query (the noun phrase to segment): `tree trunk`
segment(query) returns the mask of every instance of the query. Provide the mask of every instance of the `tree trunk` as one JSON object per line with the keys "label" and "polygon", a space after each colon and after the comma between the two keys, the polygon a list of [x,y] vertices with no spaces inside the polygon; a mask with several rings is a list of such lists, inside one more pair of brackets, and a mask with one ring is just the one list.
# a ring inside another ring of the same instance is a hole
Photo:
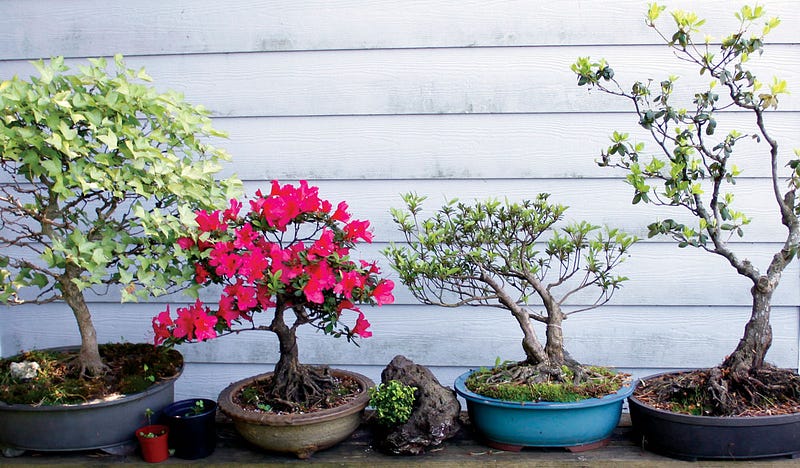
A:
{"label": "tree trunk", "polygon": [[523,333],[522,346],[526,356],[526,363],[536,366],[542,364],[548,364],[548,356],[544,348],[539,341],[531,320],[527,312],[521,308],[512,309],[512,314],[518,322]]}
{"label": "tree trunk", "polygon": [[280,357],[274,369],[274,376],[275,382],[283,381],[284,382],[296,382],[299,380],[298,376],[301,372],[296,336],[293,330],[292,330],[282,322],[276,327],[273,321],[273,330],[277,335],[279,342]]}
{"label": "tree trunk", "polygon": [[329,372],[326,367],[319,367],[305,366],[300,364],[295,328],[287,326],[284,320],[284,313],[286,309],[282,304],[278,304],[270,328],[277,336],[279,341],[280,357],[275,367],[267,398],[276,409],[290,411],[316,406],[325,400],[338,385],[335,379]]}
{"label": "tree trunk", "polygon": [[565,355],[563,337],[562,323],[565,316],[558,305],[554,303],[548,311],[545,351],[552,367],[559,367],[565,364]]}
{"label": "tree trunk", "polygon": [[82,292],[72,280],[80,277],[80,270],[76,265],[68,263],[62,276],[58,278],[63,298],[73,312],[76,319],[81,337],[81,349],[78,357],[81,375],[101,375],[108,370],[99,353],[96,330],[93,324],[89,310]]}
{"label": "tree trunk", "polygon": [[729,370],[733,376],[744,376],[752,370],[763,367],[765,363],[765,358],[772,341],[772,331],[770,323],[771,300],[777,281],[770,281],[766,276],[762,276],[757,283],[751,290],[753,300],[751,316],[745,327],[744,334],[734,352],[728,356],[722,364],[723,368]]}

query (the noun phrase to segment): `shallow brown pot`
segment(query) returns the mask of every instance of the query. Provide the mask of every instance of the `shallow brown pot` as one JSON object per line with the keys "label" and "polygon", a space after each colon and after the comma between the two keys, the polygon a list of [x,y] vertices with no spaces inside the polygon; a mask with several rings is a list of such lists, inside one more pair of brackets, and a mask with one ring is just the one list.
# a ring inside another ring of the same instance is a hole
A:
{"label": "shallow brown pot", "polygon": [[308,458],[316,451],[330,447],[348,438],[360,425],[363,412],[369,401],[368,389],[375,384],[369,378],[354,372],[334,369],[330,372],[337,377],[348,377],[357,381],[361,389],[360,394],[350,402],[338,407],[305,414],[290,414],[284,415],[247,411],[234,402],[233,398],[243,387],[271,376],[269,372],[232,383],[219,394],[219,407],[222,412],[232,419],[237,430],[246,440],[259,447],[269,451],[294,454],[299,458]]}

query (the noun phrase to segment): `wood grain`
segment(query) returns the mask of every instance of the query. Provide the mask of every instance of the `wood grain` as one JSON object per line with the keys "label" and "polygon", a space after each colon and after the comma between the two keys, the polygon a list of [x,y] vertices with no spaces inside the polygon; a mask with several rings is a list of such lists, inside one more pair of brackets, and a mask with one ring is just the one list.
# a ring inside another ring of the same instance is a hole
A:
{"label": "wood grain", "polygon": [[[224,2],[201,0],[115,2],[111,4],[97,0],[41,0],[34,2],[20,0],[0,2],[0,60],[46,57],[58,54],[77,57],[122,53],[129,55],[360,49],[525,46],[592,44],[629,44],[652,43],[658,38],[644,25],[645,3],[639,0],[618,0],[597,5],[583,0],[566,0],[557,2],[516,0],[401,0],[308,0],[300,2],[289,0],[232,0]],[[709,33],[718,35],[737,26],[732,14],[738,6],[724,0],[694,1],[669,1],[670,9],[688,9],[709,20]],[[780,16],[783,24],[769,36],[772,42],[795,42],[800,16],[792,0],[770,0],[765,3],[768,14]],[[671,23],[665,13],[664,25]]]}

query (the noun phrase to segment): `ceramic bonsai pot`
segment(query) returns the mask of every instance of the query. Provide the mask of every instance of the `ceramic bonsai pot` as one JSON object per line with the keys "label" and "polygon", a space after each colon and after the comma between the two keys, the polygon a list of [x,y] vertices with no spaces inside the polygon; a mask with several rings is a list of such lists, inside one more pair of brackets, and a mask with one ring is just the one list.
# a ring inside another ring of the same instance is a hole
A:
{"label": "ceramic bonsai pot", "polygon": [[244,387],[254,382],[269,377],[271,373],[262,374],[233,383],[222,391],[219,397],[219,406],[222,412],[232,419],[238,432],[251,443],[268,451],[293,454],[300,458],[308,458],[316,451],[330,447],[348,438],[358,427],[362,420],[363,411],[369,402],[368,389],[375,384],[368,378],[358,373],[341,370],[331,370],[332,374],[338,377],[348,377],[356,380],[362,390],[353,400],[339,407],[305,414],[292,414],[284,415],[247,411],[242,408],[233,401],[233,397]]}
{"label": "ceramic bonsai pot", "polygon": [[126,395],[104,401],[73,405],[36,406],[21,404],[6,404],[0,400],[0,447],[4,456],[18,456],[28,450],[43,451],[77,451],[99,449],[112,453],[129,453],[136,449],[135,431],[147,422],[145,415],[148,410],[157,412],[174,400],[174,383],[181,374],[182,369],[176,375],[153,385],[143,392]]}
{"label": "ceramic bonsai pot", "polygon": [[[216,428],[215,421],[217,405],[215,401],[207,399],[187,399],[172,403],[163,409],[163,419],[170,429],[170,447],[174,449],[176,457],[189,460],[204,458],[212,454],[216,446]],[[197,401],[202,402],[202,407],[197,406]]]}
{"label": "ceramic bonsai pot", "polygon": [[469,371],[458,377],[454,385],[457,393],[466,400],[469,417],[474,427],[485,439],[488,445],[500,449],[517,451],[524,447],[565,447],[575,451],[586,450],[603,445],[619,422],[623,402],[633,391],[633,385],[624,386],[616,393],[602,397],[567,403],[541,402],[511,402],[483,396],[469,390],[465,385],[465,381],[473,371]]}
{"label": "ceramic bonsai pot", "polygon": [[[752,417],[722,417],[698,416],[674,413],[652,407],[631,396],[629,400],[630,413],[635,435],[645,449],[672,457],[686,460],[709,459],[750,459],[783,456],[797,457],[800,453],[800,413],[770,416]],[[641,379],[646,381],[661,374],[657,374]]]}
{"label": "ceramic bonsai pot", "polygon": [[169,456],[168,438],[169,428],[164,425],[148,425],[137,429],[136,436],[139,442],[142,458],[149,463],[157,463],[166,460]]}

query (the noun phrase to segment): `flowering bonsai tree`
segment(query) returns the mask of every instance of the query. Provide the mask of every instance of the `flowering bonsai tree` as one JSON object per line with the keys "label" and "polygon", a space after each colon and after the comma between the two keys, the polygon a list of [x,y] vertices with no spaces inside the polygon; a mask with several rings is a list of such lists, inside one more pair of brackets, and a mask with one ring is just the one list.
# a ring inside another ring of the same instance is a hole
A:
{"label": "flowering bonsai tree", "polygon": [[33,62],[42,76],[25,81],[15,77],[0,83],[0,242],[0,301],[6,304],[41,304],[63,300],[73,311],[81,335],[80,374],[101,374],[107,369],[98,350],[98,342],[85,295],[88,290],[107,291],[110,286],[119,285],[124,299],[167,292],[189,282],[192,272],[178,260],[171,247],[182,234],[181,219],[198,209],[223,205],[237,185],[232,179],[219,184],[212,177],[228,154],[203,142],[208,137],[222,135],[211,127],[207,110],[189,105],[176,93],[160,93],[143,83],[151,80],[143,70],[126,69],[121,56],[115,56],[116,71],[109,73],[105,59],[95,59],[72,75],[59,57],[47,63]]}
{"label": "flowering bonsai tree", "polygon": [[[546,395],[550,383],[574,385],[576,390],[596,376],[599,369],[583,366],[570,357],[564,347],[562,323],[569,315],[598,307],[607,302],[627,278],[613,274],[612,270],[624,261],[635,238],[615,229],[601,228],[586,222],[573,222],[556,230],[554,226],[563,218],[566,206],[548,203],[549,194],[539,194],[536,199],[515,203],[490,200],[469,205],[455,201],[448,202],[430,218],[420,219],[424,197],[408,193],[403,196],[405,210],[392,210],[394,220],[406,238],[407,245],[392,245],[383,251],[414,296],[423,303],[451,307],[465,305],[497,307],[508,311],[520,327],[525,358],[522,362],[498,368],[486,383],[516,383],[528,388],[541,383],[542,394],[521,399],[571,399],[569,395]],[[598,293],[594,300],[573,310],[564,309],[565,304],[578,293],[591,287]],[[546,326],[544,343],[538,336],[534,327],[536,321]],[[609,391],[588,385],[582,391],[589,392],[584,397]]]}
{"label": "flowering bonsai tree", "polygon": [[[614,78],[614,72],[606,62],[580,58],[572,67],[581,85],[630,100],[639,118],[639,125],[649,132],[656,145],[656,154],[646,155],[644,144],[630,141],[627,133],[614,132],[611,146],[601,154],[600,166],[621,168],[627,171],[627,181],[634,189],[633,201],[680,208],[692,216],[693,221],[663,220],[649,224],[649,236],[665,235],[676,241],[679,247],[694,247],[722,257],[741,275],[751,282],[752,309],[742,337],[734,350],[718,367],[691,375],[681,383],[667,382],[661,396],[687,394],[701,397],[689,405],[709,415],[729,416],[771,407],[796,394],[800,379],[793,370],[777,370],[764,361],[773,339],[770,321],[771,300],[784,270],[797,255],[800,244],[800,206],[797,195],[800,184],[800,152],[796,148],[792,158],[767,127],[769,109],[777,107],[780,95],[788,92],[786,82],[777,78],[767,87],[747,68],[750,57],[763,53],[763,37],[780,22],[777,18],[768,19],[758,33],[749,30],[764,13],[763,8],[745,6],[736,15],[740,28],[713,47],[710,36],[699,42],[695,39],[704,21],[692,13],[674,10],[675,33],[666,36],[655,24],[664,7],[651,3],[646,21],[675,52],[677,59],[696,65],[701,75],[709,77],[710,85],[695,92],[691,103],[677,102],[673,95],[677,77],[672,76],[659,82],[635,82],[628,92]],[[766,265],[760,267],[736,253],[733,240],[742,236],[751,219],[735,208],[733,187],[742,172],[734,162],[734,153],[747,140],[756,140],[764,156],[761,160],[770,172],[771,202],[785,230],[780,246]],[[721,111],[744,111],[753,118],[750,130],[731,130],[724,134],[717,133]],[[674,391],[680,387],[687,391]]]}
{"label": "flowering bonsai tree", "polygon": [[[231,199],[229,208],[223,211],[197,211],[195,230],[178,241],[195,268],[195,278],[198,285],[222,284],[222,294],[213,308],[198,300],[192,306],[179,308],[174,320],[168,309],[153,319],[156,345],[208,340],[220,336],[250,330],[268,331],[277,334],[280,353],[269,387],[259,401],[281,411],[292,411],[313,406],[327,396],[335,384],[326,369],[299,364],[296,331],[301,325],[309,325],[326,334],[350,339],[370,337],[369,324],[358,304],[392,304],[393,281],[379,278],[379,270],[375,263],[350,260],[350,251],[359,242],[372,242],[368,221],[351,220],[344,201],[334,209],[331,203],[318,197],[318,188],[301,181],[297,186],[280,184],[274,181],[270,193],[257,192],[245,210],[240,202]],[[255,325],[254,315],[261,312],[270,314],[269,325]]]}

